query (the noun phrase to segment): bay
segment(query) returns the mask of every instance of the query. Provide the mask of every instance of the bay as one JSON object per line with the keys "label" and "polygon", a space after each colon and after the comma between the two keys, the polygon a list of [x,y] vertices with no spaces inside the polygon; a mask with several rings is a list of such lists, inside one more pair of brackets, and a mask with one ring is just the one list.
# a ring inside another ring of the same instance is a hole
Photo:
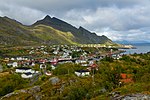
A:
{"label": "bay", "polygon": [[127,51],[121,54],[132,54],[137,53],[137,54],[150,52],[150,44],[148,43],[143,43],[141,44],[133,44],[134,47],[136,47],[136,49],[122,49],[120,50],[124,50]]}

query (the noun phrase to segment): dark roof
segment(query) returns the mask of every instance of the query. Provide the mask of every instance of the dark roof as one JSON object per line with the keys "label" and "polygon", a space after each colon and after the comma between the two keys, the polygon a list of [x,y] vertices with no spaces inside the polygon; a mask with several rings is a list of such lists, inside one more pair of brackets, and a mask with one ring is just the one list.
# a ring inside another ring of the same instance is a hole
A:
{"label": "dark roof", "polygon": [[78,70],[75,72],[90,72],[87,70]]}
{"label": "dark roof", "polygon": [[29,72],[27,73],[23,73],[26,75],[31,75],[33,73]]}
{"label": "dark roof", "polygon": [[30,69],[32,68],[24,67],[19,67],[15,69],[26,70]]}

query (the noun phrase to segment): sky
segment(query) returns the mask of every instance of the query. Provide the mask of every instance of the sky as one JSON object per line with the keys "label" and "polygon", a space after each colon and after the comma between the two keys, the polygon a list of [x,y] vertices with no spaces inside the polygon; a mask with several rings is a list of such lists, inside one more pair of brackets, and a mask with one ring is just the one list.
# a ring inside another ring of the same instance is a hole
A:
{"label": "sky", "polygon": [[150,42],[150,0],[0,0],[0,15],[1,17],[6,16],[21,22],[22,23],[26,25],[30,25],[39,20],[43,18],[47,15],[49,15],[53,17],[56,17],[69,23],[77,27],[81,26],[91,31],[91,32],[95,32],[98,36],[104,35],[113,40],[114,41],[122,41],[124,40],[132,42],[132,41],[137,42]]}

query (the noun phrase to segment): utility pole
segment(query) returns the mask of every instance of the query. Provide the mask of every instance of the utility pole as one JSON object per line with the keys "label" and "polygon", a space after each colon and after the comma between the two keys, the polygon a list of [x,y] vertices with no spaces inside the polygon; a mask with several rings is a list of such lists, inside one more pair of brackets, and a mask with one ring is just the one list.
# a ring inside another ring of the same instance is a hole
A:
{"label": "utility pole", "polygon": [[94,68],[92,68],[93,73],[92,71],[93,75],[92,76],[93,85],[95,85],[94,74]]}

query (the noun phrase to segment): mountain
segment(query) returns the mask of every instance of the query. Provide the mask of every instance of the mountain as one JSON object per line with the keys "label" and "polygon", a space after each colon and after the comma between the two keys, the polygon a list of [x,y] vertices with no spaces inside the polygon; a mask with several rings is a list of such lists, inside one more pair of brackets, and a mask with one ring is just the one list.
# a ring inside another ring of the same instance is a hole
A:
{"label": "mountain", "polygon": [[115,43],[124,44],[130,44],[134,45],[143,44],[150,44],[150,42],[148,41],[131,41],[125,40],[122,40],[118,41],[114,41]]}
{"label": "mountain", "polygon": [[35,39],[35,37],[31,34],[27,34],[31,32],[27,29],[27,27],[18,22],[7,17],[0,17],[0,44],[10,45],[17,44],[15,45],[24,44],[28,44],[32,43],[30,44],[34,43]]}
{"label": "mountain", "polygon": [[65,22],[59,19],[54,17],[52,19],[51,17],[47,15],[44,19],[40,20],[33,24],[33,26],[41,24],[45,25],[50,26],[58,30],[65,32],[71,32],[75,37],[74,41],[80,43],[84,44],[91,43],[101,43],[110,42],[112,41],[105,36],[98,36],[94,33],[92,33],[84,28],[80,26],[81,27],[77,28],[73,26],[72,25]]}
{"label": "mountain", "polygon": [[109,43],[113,43],[112,41],[105,36],[98,36],[94,33],[92,33],[84,28],[82,27],[77,28],[59,19],[54,17],[52,19],[51,17],[47,15],[44,19],[38,21],[32,25],[28,26],[24,25],[17,21],[9,18],[7,17],[0,17],[0,45],[27,45],[44,44],[48,44],[46,45],[55,44],[91,44],[100,43],[104,43],[108,42]]}

